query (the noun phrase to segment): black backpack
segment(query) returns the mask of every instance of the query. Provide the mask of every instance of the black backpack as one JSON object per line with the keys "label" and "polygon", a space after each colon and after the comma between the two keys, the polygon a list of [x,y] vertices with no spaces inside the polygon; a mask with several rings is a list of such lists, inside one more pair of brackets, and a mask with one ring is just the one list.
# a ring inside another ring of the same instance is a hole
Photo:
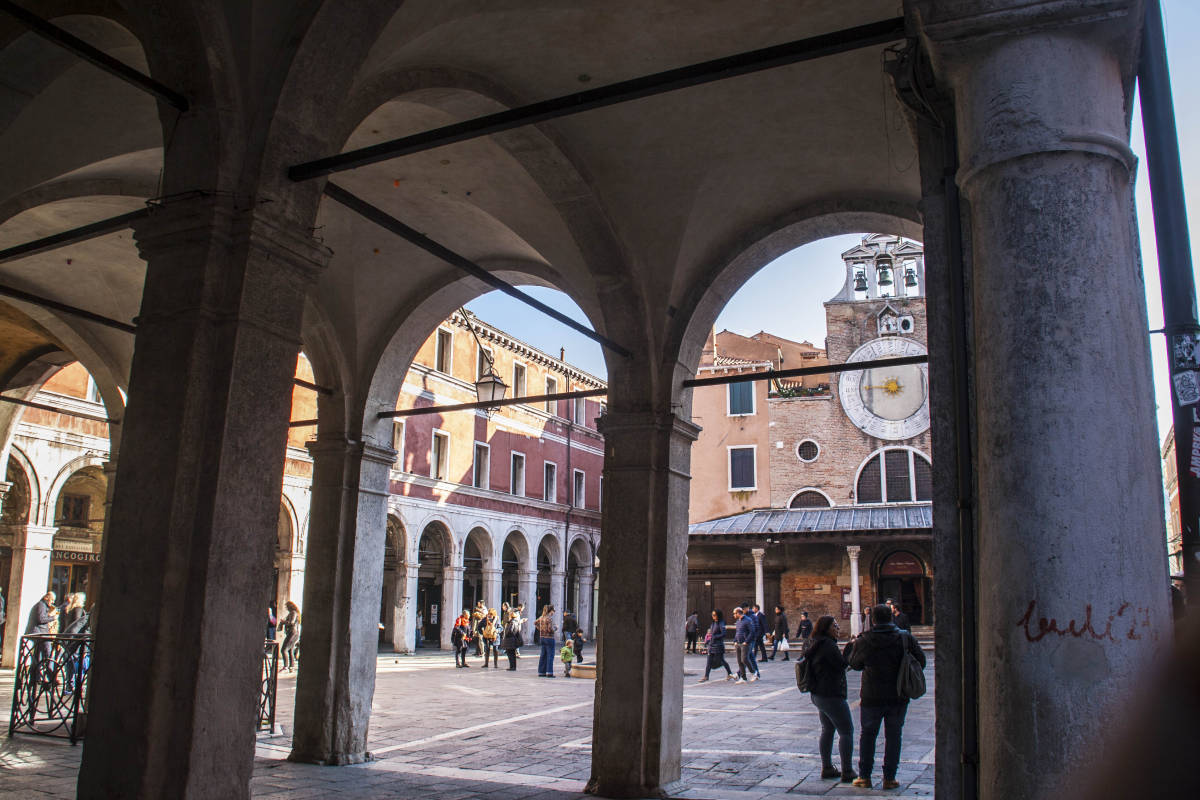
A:
{"label": "black backpack", "polygon": [[901,633],[901,640],[904,649],[897,678],[897,692],[900,697],[912,700],[919,698],[927,692],[926,681],[923,669],[910,650],[910,642],[916,642],[909,633]]}

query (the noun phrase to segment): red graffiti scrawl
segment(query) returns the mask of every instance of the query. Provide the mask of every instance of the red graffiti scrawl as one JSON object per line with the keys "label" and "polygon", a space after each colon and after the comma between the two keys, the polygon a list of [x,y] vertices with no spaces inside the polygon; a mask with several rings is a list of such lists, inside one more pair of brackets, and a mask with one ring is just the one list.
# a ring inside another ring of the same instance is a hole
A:
{"label": "red graffiti scrawl", "polygon": [[[1143,638],[1137,628],[1152,628],[1149,615],[1149,608],[1144,607],[1134,608],[1128,603],[1122,603],[1115,613],[1109,615],[1102,629],[1097,630],[1093,617],[1093,607],[1090,603],[1085,606],[1083,620],[1071,619],[1064,625],[1055,617],[1035,617],[1038,602],[1031,599],[1024,614],[1016,623],[1022,630],[1028,642],[1039,642],[1051,634],[1061,637],[1085,638],[1117,642],[1120,632],[1114,635],[1114,623],[1123,628],[1123,623],[1128,621],[1130,627],[1123,633],[1127,640],[1139,640]],[[1151,629],[1151,638],[1156,640],[1159,634]]]}

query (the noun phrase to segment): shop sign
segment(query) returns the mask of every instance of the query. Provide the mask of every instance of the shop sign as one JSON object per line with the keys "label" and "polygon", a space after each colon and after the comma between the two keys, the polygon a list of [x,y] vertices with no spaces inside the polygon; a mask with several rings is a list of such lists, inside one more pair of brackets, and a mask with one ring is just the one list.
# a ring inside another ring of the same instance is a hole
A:
{"label": "shop sign", "polygon": [[886,559],[880,570],[881,577],[911,577],[924,575],[924,570],[920,561],[913,554],[901,552],[893,554]]}
{"label": "shop sign", "polygon": [[52,561],[58,561],[79,563],[98,564],[101,562],[100,554],[96,553],[88,553],[56,549],[52,551]]}

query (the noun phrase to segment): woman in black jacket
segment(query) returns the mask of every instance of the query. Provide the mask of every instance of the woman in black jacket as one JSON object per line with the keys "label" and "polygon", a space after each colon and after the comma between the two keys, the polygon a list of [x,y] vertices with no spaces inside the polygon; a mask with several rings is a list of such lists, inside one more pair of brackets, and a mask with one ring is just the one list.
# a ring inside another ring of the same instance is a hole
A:
{"label": "woman in black jacket", "polygon": [[709,680],[710,671],[716,667],[723,666],[728,674],[726,680],[731,680],[733,676],[732,671],[724,656],[725,649],[724,645],[726,632],[725,623],[722,611],[718,609],[712,612],[713,622],[706,637],[708,658],[704,677],[697,682],[702,683]]}
{"label": "woman in black jacket", "polygon": [[[812,701],[819,713],[821,728],[819,747],[822,763],[821,778],[839,778],[844,783],[850,783],[857,777],[852,768],[853,738],[853,723],[847,700],[846,659],[837,644],[838,623],[830,616],[821,616],[816,625],[812,642],[805,656],[808,662],[808,685]],[[838,734],[841,770],[832,765],[832,744],[835,729]]]}

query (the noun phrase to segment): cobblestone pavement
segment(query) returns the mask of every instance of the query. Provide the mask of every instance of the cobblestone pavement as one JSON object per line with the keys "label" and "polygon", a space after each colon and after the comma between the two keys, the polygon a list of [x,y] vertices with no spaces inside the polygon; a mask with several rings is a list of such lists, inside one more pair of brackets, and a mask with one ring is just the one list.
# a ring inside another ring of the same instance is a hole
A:
{"label": "cobblestone pavement", "polygon": [[[363,765],[333,768],[287,763],[295,680],[290,674],[280,679],[278,719],[284,734],[260,737],[251,788],[254,798],[426,798],[433,800],[484,797],[500,800],[580,798],[589,773],[593,681],[537,678],[535,657],[524,656],[516,673],[480,669],[476,658],[468,670],[455,669],[450,653],[429,653],[412,656],[379,655],[370,744],[375,760]],[[931,692],[910,706],[896,791],[866,790],[819,778],[818,718],[809,698],[796,691],[791,662],[762,664],[762,680],[741,686],[718,679],[698,685],[705,657],[688,655],[685,665],[682,780],[670,787],[670,797],[746,800],[824,796],[933,796],[933,733],[932,662],[926,670]],[[81,749],[58,740],[19,735],[0,739],[0,798],[72,798]],[[0,709],[10,709],[13,672],[0,671]],[[858,673],[850,672],[850,691],[857,736]],[[873,777],[878,788],[883,745],[881,732]]]}

